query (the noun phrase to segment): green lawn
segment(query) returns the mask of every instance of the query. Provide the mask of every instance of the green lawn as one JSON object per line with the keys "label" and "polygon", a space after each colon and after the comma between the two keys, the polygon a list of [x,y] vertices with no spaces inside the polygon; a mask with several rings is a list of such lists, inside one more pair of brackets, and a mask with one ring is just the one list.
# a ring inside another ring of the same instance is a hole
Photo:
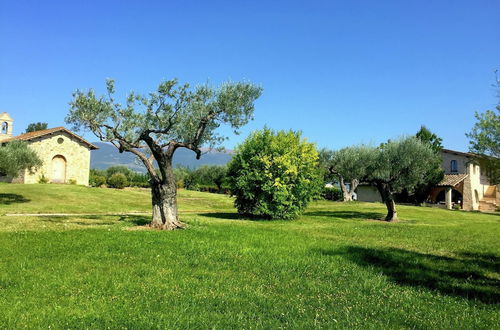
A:
{"label": "green lawn", "polygon": [[[385,210],[382,204],[315,202],[300,219],[293,221],[253,221],[237,218],[229,196],[185,191],[179,193],[181,219],[190,226],[186,230],[170,232],[131,230],[148,221],[148,215],[109,215],[105,213],[148,212],[150,204],[148,191],[126,191],[58,185],[18,185],[0,184],[0,328],[179,328],[313,328],[475,328],[492,329],[500,327],[500,262],[500,215],[399,206],[401,222],[391,224],[372,220],[383,217]],[[4,216],[13,213],[94,213],[99,215],[56,217]]]}

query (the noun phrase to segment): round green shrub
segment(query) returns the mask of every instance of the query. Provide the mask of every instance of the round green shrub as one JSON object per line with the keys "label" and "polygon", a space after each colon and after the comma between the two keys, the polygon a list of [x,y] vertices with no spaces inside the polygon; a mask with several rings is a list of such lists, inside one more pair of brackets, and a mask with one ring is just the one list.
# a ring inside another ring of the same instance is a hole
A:
{"label": "round green shrub", "polygon": [[127,177],[122,173],[114,173],[108,178],[108,182],[107,182],[110,187],[118,189],[122,189],[127,186],[128,186],[129,183]]}
{"label": "round green shrub", "polygon": [[96,176],[91,176],[90,181],[90,185],[94,187],[100,187],[106,184],[106,177],[104,176],[98,175],[94,175]]}
{"label": "round green shrub", "polygon": [[325,200],[338,201],[342,200],[343,199],[343,195],[341,189],[336,187],[324,187],[322,192],[322,196]]}
{"label": "round green shrub", "polygon": [[320,195],[322,182],[321,177],[321,172],[318,165],[318,153],[314,144],[308,142],[302,138],[300,133],[291,131],[275,131],[265,128],[264,130],[253,132],[238,148],[228,167],[228,179],[232,194],[236,196],[235,205],[240,214],[276,219],[292,219],[300,215],[310,201]]}

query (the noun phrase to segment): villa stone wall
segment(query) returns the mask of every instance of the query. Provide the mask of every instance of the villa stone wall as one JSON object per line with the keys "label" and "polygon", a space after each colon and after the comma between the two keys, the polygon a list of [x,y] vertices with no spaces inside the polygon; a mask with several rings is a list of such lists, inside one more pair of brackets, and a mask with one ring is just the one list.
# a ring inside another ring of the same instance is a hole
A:
{"label": "villa stone wall", "polygon": [[89,185],[90,155],[90,151],[88,146],[69,134],[62,132],[54,133],[56,134],[43,136],[35,140],[30,141],[30,147],[36,151],[44,165],[34,173],[25,172],[23,176],[24,178],[24,183],[38,183],[43,174],[51,183],[53,180],[53,159],[57,156],[63,156],[66,162],[65,173],[66,173],[64,181],[59,183],[68,183],[72,180],[75,180],[77,184],[84,185]]}
{"label": "villa stone wall", "polygon": [[382,199],[376,187],[369,185],[359,185],[356,190],[357,194],[357,199],[358,201],[371,202],[382,202]]}

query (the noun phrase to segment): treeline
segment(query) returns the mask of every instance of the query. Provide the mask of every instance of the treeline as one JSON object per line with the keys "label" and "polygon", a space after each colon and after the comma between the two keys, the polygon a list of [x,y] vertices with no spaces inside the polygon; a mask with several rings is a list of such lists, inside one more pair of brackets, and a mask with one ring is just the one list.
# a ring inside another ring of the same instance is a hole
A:
{"label": "treeline", "polygon": [[[205,165],[196,169],[192,169],[185,167],[179,167],[174,169],[174,174],[176,182],[177,188],[218,193],[229,193],[229,188],[227,182],[227,170],[226,166],[216,165]],[[133,187],[150,188],[149,174],[136,172],[125,166],[112,166],[105,170],[91,169],[90,174],[89,182],[91,186],[96,187],[106,186],[111,188],[122,189],[126,187]]]}

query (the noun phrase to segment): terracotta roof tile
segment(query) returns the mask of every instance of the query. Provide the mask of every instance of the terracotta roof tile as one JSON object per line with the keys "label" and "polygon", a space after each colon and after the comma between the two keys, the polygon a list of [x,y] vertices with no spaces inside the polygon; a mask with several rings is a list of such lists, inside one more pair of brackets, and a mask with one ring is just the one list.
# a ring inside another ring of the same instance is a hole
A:
{"label": "terracotta roof tile", "polygon": [[446,174],[441,182],[436,185],[439,186],[454,186],[458,184],[464,180],[468,175],[466,174],[460,174],[456,173],[458,174]]}
{"label": "terracotta roof tile", "polygon": [[84,139],[76,134],[61,126],[62,127],[58,127],[42,130],[26,133],[10,138],[1,141],[2,143],[17,140],[28,141],[40,137],[58,132],[62,131],[65,132],[79,140],[85,144],[87,144],[92,150],[99,149],[98,147]]}

